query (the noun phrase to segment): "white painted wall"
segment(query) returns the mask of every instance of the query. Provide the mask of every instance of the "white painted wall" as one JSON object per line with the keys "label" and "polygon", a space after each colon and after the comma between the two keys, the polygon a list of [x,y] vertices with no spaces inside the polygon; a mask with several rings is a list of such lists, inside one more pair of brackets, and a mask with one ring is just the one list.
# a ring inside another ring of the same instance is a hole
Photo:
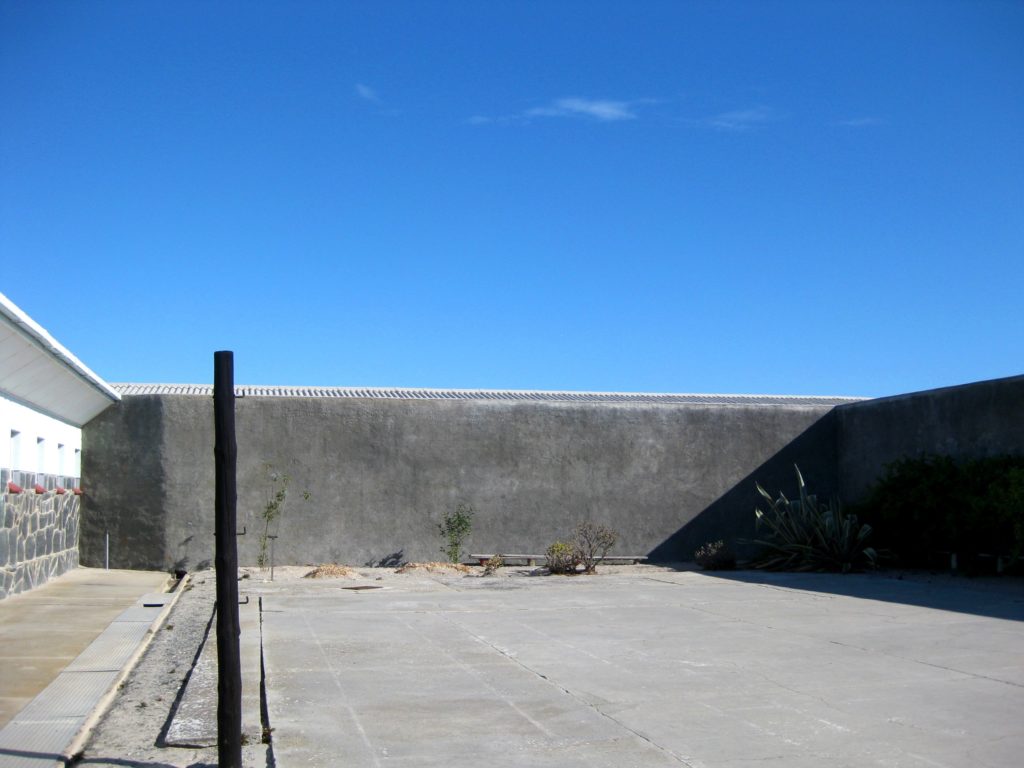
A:
{"label": "white painted wall", "polygon": [[77,428],[27,407],[0,394],[0,467],[30,472],[80,477],[81,430]]}

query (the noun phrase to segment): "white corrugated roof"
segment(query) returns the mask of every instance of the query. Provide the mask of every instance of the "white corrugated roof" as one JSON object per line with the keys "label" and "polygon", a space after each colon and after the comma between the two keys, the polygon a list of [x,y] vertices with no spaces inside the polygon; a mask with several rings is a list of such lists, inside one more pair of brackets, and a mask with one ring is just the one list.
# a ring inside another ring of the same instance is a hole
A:
{"label": "white corrugated roof", "polygon": [[[828,406],[863,400],[856,397],[839,397],[760,395],[640,393],[604,392],[455,389],[434,389],[379,387],[308,387],[235,385],[235,395],[240,397],[331,398],[399,399],[410,400],[475,400],[608,403],[755,405],[805,405]],[[213,385],[113,383],[112,387],[125,396],[154,395],[213,396]]]}
{"label": "white corrugated roof", "polygon": [[75,426],[80,427],[120,398],[119,394],[4,295],[0,292],[0,393]]}

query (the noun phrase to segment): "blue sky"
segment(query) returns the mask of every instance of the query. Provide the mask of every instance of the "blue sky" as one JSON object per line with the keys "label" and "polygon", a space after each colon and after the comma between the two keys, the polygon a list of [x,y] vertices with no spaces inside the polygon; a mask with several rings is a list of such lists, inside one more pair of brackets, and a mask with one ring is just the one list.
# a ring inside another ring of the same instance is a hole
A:
{"label": "blue sky", "polygon": [[1024,373],[1024,3],[1017,2],[358,2],[1,2],[0,7],[0,289],[108,381],[210,382],[213,350],[233,349],[239,383],[690,392],[883,395]]}

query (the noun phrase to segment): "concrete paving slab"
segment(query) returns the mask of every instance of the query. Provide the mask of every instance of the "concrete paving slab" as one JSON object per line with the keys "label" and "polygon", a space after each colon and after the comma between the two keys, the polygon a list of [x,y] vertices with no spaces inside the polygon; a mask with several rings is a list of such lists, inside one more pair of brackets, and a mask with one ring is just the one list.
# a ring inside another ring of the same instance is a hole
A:
{"label": "concrete paving slab", "polygon": [[897,580],[870,575],[740,574],[726,577],[652,569],[620,574],[612,567],[594,578],[387,578],[386,589],[355,593],[330,585],[294,581],[264,586],[263,634],[269,716],[277,765],[430,766],[488,763],[505,766],[642,766],[679,765],[726,768],[758,762],[788,766],[1016,766],[1024,749],[1024,593],[1018,580],[995,585]]}
{"label": "concrete paving slab", "polygon": [[76,569],[40,587],[0,601],[0,621],[4,630],[0,643],[0,716],[0,766],[51,766],[86,722],[144,638],[163,608],[143,608],[140,597],[169,583],[165,573]]}
{"label": "concrete paving slab", "polygon": [[126,609],[130,608],[141,596],[166,586],[169,577],[164,573],[77,568],[35,589],[0,600],[0,693],[0,728],[37,695],[109,625]]}
{"label": "concrete paving slab", "polygon": [[45,721],[11,722],[0,731],[0,764],[5,768],[52,768],[65,765],[61,750],[53,748],[54,743],[70,743],[81,726],[81,718],[77,717],[49,718]]}

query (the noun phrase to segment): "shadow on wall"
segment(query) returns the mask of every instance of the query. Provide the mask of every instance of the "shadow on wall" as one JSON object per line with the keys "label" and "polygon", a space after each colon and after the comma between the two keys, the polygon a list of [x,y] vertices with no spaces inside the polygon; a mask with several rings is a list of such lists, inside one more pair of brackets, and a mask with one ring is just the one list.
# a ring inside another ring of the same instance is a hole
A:
{"label": "shadow on wall", "polygon": [[395,568],[405,564],[406,560],[404,553],[404,548],[397,551],[386,555],[380,558],[375,558],[371,557],[365,564],[366,567]]}
{"label": "shadow on wall", "polygon": [[774,496],[781,490],[791,499],[797,495],[794,465],[798,465],[811,492],[826,498],[838,491],[835,411],[829,411],[776,453],[739,481],[735,485],[648,553],[649,562],[666,562],[693,561],[695,550],[705,543],[722,539],[732,545],[741,559],[750,555],[753,547],[742,542],[755,537],[755,508],[764,502],[756,490],[755,483],[759,483]]}
{"label": "shadow on wall", "polygon": [[1014,621],[1024,621],[1024,579],[1017,577],[999,577],[971,579],[943,574],[915,573],[869,573],[851,574],[750,571],[742,571],[705,573],[710,578],[753,584],[760,584],[774,588],[802,590],[856,598],[918,606],[925,609],[956,612]]}

